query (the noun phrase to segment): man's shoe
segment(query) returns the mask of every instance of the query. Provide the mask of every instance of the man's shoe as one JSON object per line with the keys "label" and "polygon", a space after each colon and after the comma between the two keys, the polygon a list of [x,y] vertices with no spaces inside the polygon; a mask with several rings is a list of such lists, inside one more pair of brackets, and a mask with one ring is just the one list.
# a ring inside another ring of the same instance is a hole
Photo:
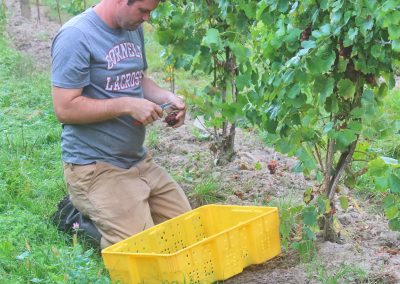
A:
{"label": "man's shoe", "polygon": [[101,235],[91,220],[81,214],[73,205],[70,200],[69,195],[67,195],[59,202],[57,206],[57,210],[51,217],[52,221],[59,231],[65,232],[71,235],[75,232],[81,237],[87,241],[92,245],[98,247],[100,246]]}

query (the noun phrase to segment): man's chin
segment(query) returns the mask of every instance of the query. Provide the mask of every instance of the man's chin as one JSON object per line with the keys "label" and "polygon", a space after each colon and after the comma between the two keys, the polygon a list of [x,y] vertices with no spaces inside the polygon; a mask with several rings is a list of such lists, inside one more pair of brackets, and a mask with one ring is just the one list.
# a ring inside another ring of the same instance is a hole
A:
{"label": "man's chin", "polygon": [[131,31],[135,31],[138,27],[139,29],[139,26],[143,23],[138,23],[140,24],[131,25],[124,28],[126,30]]}

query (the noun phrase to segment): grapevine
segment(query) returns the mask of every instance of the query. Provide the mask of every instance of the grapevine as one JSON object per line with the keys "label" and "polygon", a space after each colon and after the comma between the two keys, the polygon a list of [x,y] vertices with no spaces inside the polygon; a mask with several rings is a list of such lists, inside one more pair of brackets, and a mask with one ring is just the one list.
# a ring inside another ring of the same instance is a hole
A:
{"label": "grapevine", "polygon": [[[298,157],[299,163],[295,170],[308,174],[315,174],[319,186],[307,195],[308,202],[303,212],[304,232],[305,239],[316,239],[314,232],[318,225],[324,232],[325,240],[337,241],[339,236],[332,226],[338,201],[344,209],[349,203],[347,195],[337,198],[338,188],[351,164],[355,152],[365,143],[390,132],[391,125],[386,122],[381,106],[382,100],[395,85],[393,63],[399,59],[400,45],[400,34],[397,29],[400,22],[400,0],[372,1],[318,0],[298,1],[275,1],[269,0],[251,1],[235,0],[231,1],[198,0],[194,1],[176,1],[162,4],[154,14],[154,24],[158,27],[157,38],[164,47],[168,62],[179,68],[195,71],[201,70],[210,76],[210,84],[204,89],[185,92],[196,109],[215,130],[215,137],[220,149],[228,149],[238,121],[245,118],[263,131],[268,133],[269,140],[280,153]],[[374,156],[368,171],[373,171],[377,167],[385,167],[389,181],[380,187],[389,191],[386,211],[392,228],[400,230],[400,209],[396,201],[400,192],[400,174],[397,166],[388,165],[378,156]],[[270,171],[274,172],[275,168],[271,162]]]}

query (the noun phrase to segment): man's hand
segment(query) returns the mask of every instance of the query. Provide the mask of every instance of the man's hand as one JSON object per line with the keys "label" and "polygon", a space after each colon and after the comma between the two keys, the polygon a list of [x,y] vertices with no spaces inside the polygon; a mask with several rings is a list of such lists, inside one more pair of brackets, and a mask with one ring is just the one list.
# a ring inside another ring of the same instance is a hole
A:
{"label": "man's hand", "polygon": [[183,125],[185,120],[186,112],[186,106],[182,98],[179,97],[171,93],[170,93],[168,102],[170,102],[172,106],[171,108],[167,109],[168,112],[173,111],[177,111],[177,114],[175,118],[178,122],[176,123],[171,127],[176,128],[177,128]]}
{"label": "man's hand", "polygon": [[142,86],[144,94],[144,98],[157,104],[171,103],[172,104],[171,108],[166,109],[166,112],[177,111],[176,119],[179,121],[171,127],[175,128],[180,127],[184,123],[186,112],[186,107],[183,99],[177,96],[171,92],[159,87],[153,80],[148,77],[149,76],[144,75],[142,82]]}
{"label": "man's hand", "polygon": [[135,120],[141,124],[146,125],[150,124],[157,120],[158,120],[163,116],[163,112],[160,106],[146,99],[132,99],[131,104],[129,115],[131,115]]}
{"label": "man's hand", "polygon": [[136,119],[139,123],[146,125],[151,123],[161,118],[163,114],[161,107],[157,104],[146,99],[127,97],[123,97],[108,99],[94,99],[82,96],[82,89],[66,89],[55,87],[53,86],[52,94],[53,96],[53,102],[56,115],[60,122],[70,124],[84,124],[98,122],[107,120],[124,115],[129,115]]}

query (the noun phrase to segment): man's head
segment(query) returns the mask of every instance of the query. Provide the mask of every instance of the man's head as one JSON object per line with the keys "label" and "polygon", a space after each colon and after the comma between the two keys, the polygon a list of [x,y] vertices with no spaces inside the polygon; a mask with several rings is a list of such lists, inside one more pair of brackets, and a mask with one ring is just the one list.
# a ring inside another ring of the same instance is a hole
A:
{"label": "man's head", "polygon": [[[127,4],[130,5],[137,1],[141,1],[139,0],[128,0]],[[160,2],[165,2],[165,0],[160,0]]]}
{"label": "man's head", "polygon": [[116,14],[116,21],[118,26],[123,29],[130,30],[134,30],[138,28],[143,22],[148,21],[150,17],[150,13],[159,5],[160,0],[117,0],[118,4]]}

